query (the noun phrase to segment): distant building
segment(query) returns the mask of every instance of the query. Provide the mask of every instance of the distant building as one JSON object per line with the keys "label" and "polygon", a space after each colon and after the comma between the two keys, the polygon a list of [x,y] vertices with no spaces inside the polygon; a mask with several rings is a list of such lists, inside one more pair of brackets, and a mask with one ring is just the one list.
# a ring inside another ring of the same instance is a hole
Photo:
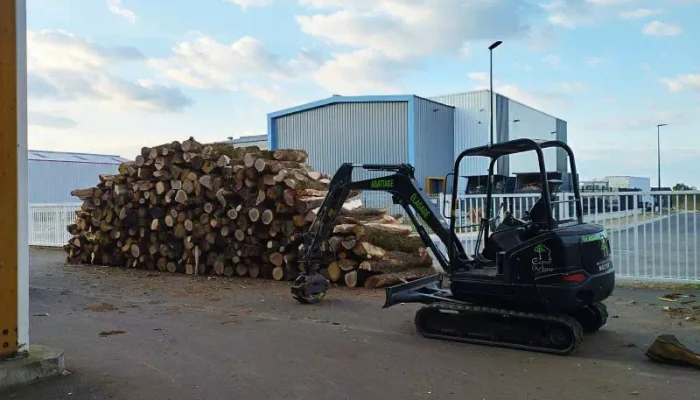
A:
{"label": "distant building", "polygon": [[268,135],[255,135],[251,136],[246,136],[240,137],[236,139],[231,139],[221,142],[229,144],[235,147],[258,146],[262,150],[266,150],[269,148],[268,141]]}
{"label": "distant building", "polygon": [[96,186],[99,182],[99,174],[117,174],[119,164],[128,160],[116,155],[110,155],[34,150],[28,150],[28,203],[54,203],[79,202],[80,200],[70,195],[71,190]]}
{"label": "distant building", "polygon": [[606,180],[608,181],[609,185],[612,189],[638,189],[647,192],[651,190],[650,182],[650,178],[646,177],[622,176],[606,176]]}
{"label": "distant building", "polygon": [[579,184],[580,190],[583,192],[605,192],[610,191],[610,186],[608,180],[593,180],[591,181],[580,181]]}

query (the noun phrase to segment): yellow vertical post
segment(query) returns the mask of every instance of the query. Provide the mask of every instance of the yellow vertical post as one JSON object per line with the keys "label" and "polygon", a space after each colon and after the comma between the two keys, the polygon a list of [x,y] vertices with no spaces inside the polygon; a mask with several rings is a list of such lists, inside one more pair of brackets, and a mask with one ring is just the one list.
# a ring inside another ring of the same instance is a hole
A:
{"label": "yellow vertical post", "polygon": [[2,0],[0,4],[0,222],[1,226],[0,243],[0,359],[16,355],[18,348],[18,334],[19,322],[18,304],[19,250],[18,163],[19,130],[18,120],[18,84],[17,13],[17,4],[15,0]]}

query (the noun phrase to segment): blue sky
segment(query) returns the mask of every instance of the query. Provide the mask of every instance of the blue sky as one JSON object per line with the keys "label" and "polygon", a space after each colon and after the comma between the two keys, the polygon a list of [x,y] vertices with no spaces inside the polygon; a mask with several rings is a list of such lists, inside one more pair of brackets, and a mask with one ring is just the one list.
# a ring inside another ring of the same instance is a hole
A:
{"label": "blue sky", "polygon": [[29,138],[31,148],[108,153],[133,158],[143,146],[194,136],[203,142],[266,132],[266,113],[330,95],[413,93],[426,97],[482,87],[484,74],[488,71],[488,44],[497,38],[505,42],[495,53],[495,88],[499,92],[568,121],[569,140],[576,152],[582,178],[623,175],[656,177],[656,123],[669,123],[662,130],[662,185],[680,182],[700,186],[694,165],[700,157],[700,54],[698,50],[700,0],[386,0],[149,0],[28,0]]}

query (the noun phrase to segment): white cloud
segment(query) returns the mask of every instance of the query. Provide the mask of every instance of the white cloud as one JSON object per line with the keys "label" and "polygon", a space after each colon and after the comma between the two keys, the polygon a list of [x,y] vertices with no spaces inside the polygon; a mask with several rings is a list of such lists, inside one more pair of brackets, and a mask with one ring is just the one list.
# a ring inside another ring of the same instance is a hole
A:
{"label": "white cloud", "polygon": [[56,129],[69,129],[77,127],[77,122],[70,118],[64,116],[35,111],[28,111],[28,124],[30,125]]}
{"label": "white cloud", "polygon": [[106,0],[107,8],[108,6],[109,11],[124,18],[133,24],[136,22],[136,16],[134,12],[122,6],[122,0]]}
{"label": "white cloud", "polygon": [[263,101],[268,104],[278,104],[281,102],[289,102],[291,97],[279,84],[263,85],[246,81],[245,81],[241,84],[241,88],[251,95],[253,97]]}
{"label": "white cloud", "polygon": [[484,83],[489,81],[489,74],[485,72],[471,72],[467,74],[469,79],[479,82]]}
{"label": "white cloud", "polygon": [[700,74],[687,74],[683,75],[678,75],[674,78],[662,78],[661,81],[666,86],[667,90],[674,93],[683,91],[684,89],[688,88],[688,89],[700,91]]}
{"label": "white cloud", "polygon": [[551,54],[547,54],[549,55],[544,56],[542,60],[543,62],[552,66],[552,67],[564,69],[565,68],[562,64],[559,56]]}
{"label": "white cloud", "polygon": [[115,62],[140,60],[145,57],[134,47],[119,47],[107,48],[82,39],[71,33],[60,30],[27,30],[27,42],[28,50],[27,61],[29,71],[40,70],[61,70],[81,72],[88,72],[107,67]]}
{"label": "white cloud", "polygon": [[517,63],[514,65],[518,68],[523,70],[524,71],[528,72],[532,71],[532,67],[529,64]]}
{"label": "white cloud", "polygon": [[[463,57],[475,51],[477,44],[485,53],[488,45],[495,38],[514,41],[523,40],[530,34],[529,16],[532,11],[525,0],[465,0],[390,0],[381,2],[365,0],[299,0],[300,5],[310,8],[310,13],[296,16],[296,21],[304,33],[319,38],[329,45],[346,49],[335,53],[332,59],[325,62],[315,79],[330,90],[325,84],[332,84],[334,88],[346,86],[340,81],[348,81],[343,77],[332,77],[330,73],[343,71],[363,80],[363,86],[374,91],[397,90],[396,83],[401,73],[418,67],[424,58],[436,55]],[[395,73],[379,70],[380,66],[391,65]],[[363,78],[362,67],[369,68],[367,75]]]}
{"label": "white cloud", "polygon": [[233,3],[239,6],[244,10],[248,8],[259,7],[266,7],[272,5],[273,0],[225,0],[225,1]]}
{"label": "white cloud", "polygon": [[598,5],[612,6],[617,5],[622,5],[630,3],[636,1],[634,0],[586,0],[587,3]]}
{"label": "white cloud", "polygon": [[77,102],[83,100],[104,102],[119,107],[145,109],[143,110],[178,112],[193,103],[180,90],[149,82],[132,82],[118,78],[109,73],[110,66],[126,62],[143,61],[143,56],[137,49],[130,47],[104,47],[79,38],[69,32],[46,30],[39,31],[27,30],[28,93],[31,99],[54,102]]}
{"label": "white cloud", "polygon": [[366,48],[382,52],[390,58],[399,60],[435,54],[457,54],[464,46],[465,42],[486,42],[498,37],[504,39],[516,37],[529,31],[526,2],[519,0],[464,1],[454,0],[392,0],[383,2],[348,0],[308,0],[303,4],[310,4],[316,7],[342,7],[342,9],[325,14],[301,15],[296,17],[302,31],[310,35],[326,39],[331,44],[348,46],[359,49]]}
{"label": "white cloud", "polygon": [[609,17],[614,14],[616,10],[635,0],[552,0],[546,3],[540,4],[540,6],[547,14],[547,19],[550,24],[563,27],[569,29],[574,29],[582,26],[593,25]]}
{"label": "white cloud", "polygon": [[681,29],[680,25],[669,24],[659,21],[652,21],[643,26],[643,31],[644,35],[651,36],[675,36],[681,33]]}
{"label": "white cloud", "polygon": [[586,83],[578,81],[572,81],[570,82],[561,82],[559,85],[563,91],[572,93],[576,93],[588,90],[590,88],[589,87]]}
{"label": "white cloud", "polygon": [[170,57],[163,59],[151,59],[147,62],[152,67],[178,83],[199,89],[214,90],[237,90],[241,80],[257,76],[275,79],[288,79],[308,73],[317,68],[320,62],[317,55],[311,51],[303,50],[295,58],[285,62],[280,61],[277,56],[269,52],[262,42],[252,37],[246,36],[241,38],[230,44],[224,44],[204,35],[199,35],[193,42],[181,42],[174,47]]}
{"label": "white cloud", "polygon": [[627,19],[641,19],[649,17],[655,15],[659,14],[663,11],[660,9],[639,8],[634,10],[624,11],[619,13],[620,18]]}
{"label": "white cloud", "polygon": [[371,93],[396,93],[402,91],[399,76],[399,72],[408,68],[405,64],[399,63],[384,56],[380,52],[368,49],[364,49],[349,53],[340,53],[334,54],[332,59],[323,64],[315,76],[316,83],[333,94],[350,95],[355,95]]}
{"label": "white cloud", "polygon": [[583,125],[587,128],[594,130],[600,130],[606,132],[620,132],[640,130],[655,128],[656,124],[663,123],[669,123],[669,121],[675,121],[676,124],[686,121],[688,117],[688,114],[678,110],[664,110],[660,111],[652,111],[645,113],[640,113],[636,115],[625,115],[613,118],[587,122]]}
{"label": "white cloud", "polygon": [[[494,91],[512,99],[542,110],[558,110],[570,100],[569,94],[550,91],[532,91],[510,83],[503,83],[496,79],[494,82]],[[487,73],[481,72],[473,72],[466,75],[476,83],[473,90],[489,89],[489,77]]]}
{"label": "white cloud", "polygon": [[469,58],[472,54],[472,46],[467,42],[465,42],[462,46],[459,52],[460,56],[463,58]]}
{"label": "white cloud", "polygon": [[559,111],[562,111],[562,107],[568,105],[571,99],[568,95],[556,92],[528,90],[516,85],[510,84],[505,84],[494,87],[494,91],[519,102],[543,111],[559,114]]}
{"label": "white cloud", "polygon": [[602,64],[603,61],[602,58],[596,57],[590,57],[586,58],[586,63],[587,65],[592,67],[596,67]]}
{"label": "white cloud", "polygon": [[590,3],[579,1],[554,0],[548,3],[541,4],[541,8],[548,13],[547,20],[550,24],[570,29],[576,28],[580,26],[594,23],[594,10]]}

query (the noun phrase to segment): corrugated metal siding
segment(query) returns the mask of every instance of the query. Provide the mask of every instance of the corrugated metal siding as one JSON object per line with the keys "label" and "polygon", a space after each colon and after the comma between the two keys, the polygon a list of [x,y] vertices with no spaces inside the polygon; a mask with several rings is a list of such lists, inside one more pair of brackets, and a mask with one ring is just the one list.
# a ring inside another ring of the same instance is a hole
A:
{"label": "corrugated metal siding", "polygon": [[[346,103],[334,104],[277,118],[273,120],[277,134],[279,148],[305,149],[309,154],[308,164],[315,170],[333,175],[342,163],[381,163],[392,164],[408,162],[408,113],[407,102],[373,102],[369,103]],[[391,197],[384,195],[375,194],[362,197],[369,206],[384,206]],[[385,172],[371,172],[357,169],[353,176],[355,180],[367,179],[388,174]]]}
{"label": "corrugated metal siding", "polygon": [[124,158],[117,155],[94,154],[90,153],[67,152],[55,151],[35,150],[29,149],[27,155],[28,160],[47,161],[55,161],[79,163],[88,163],[111,164],[118,165],[127,160]]}
{"label": "corrugated metal siding", "polygon": [[[548,140],[556,139],[556,135],[552,133],[557,131],[557,123],[555,118],[544,113],[511,100],[508,107],[509,113],[509,129],[510,139],[525,138]],[[534,172],[539,171],[536,154],[532,152],[509,156],[510,175],[519,172]],[[557,170],[558,166],[557,153],[557,149],[544,149],[546,168],[551,171]],[[515,120],[521,120],[516,123]]]}
{"label": "corrugated metal siding", "polygon": [[[560,119],[556,119],[556,134],[557,140],[567,143],[568,137],[567,126],[567,122]],[[557,149],[557,170],[563,172],[568,172],[569,161],[567,153],[561,149]]]}
{"label": "corrugated metal siding", "polygon": [[110,174],[118,173],[118,165],[114,165],[79,163],[28,160],[28,203],[50,203],[81,202],[78,198],[70,196],[70,192],[75,189],[91,187],[99,183],[99,174],[105,173]]}
{"label": "corrugated metal siding", "polygon": [[[454,151],[455,157],[465,149],[488,144],[489,138],[490,106],[488,91],[477,91],[432,97],[429,99],[455,107],[454,114]],[[479,175],[486,174],[488,169],[488,160],[482,157],[470,157],[461,161],[459,175]]]}
{"label": "corrugated metal siding", "polygon": [[[495,108],[496,106],[495,121],[495,127],[498,135],[495,139],[496,143],[501,143],[509,140],[509,103],[510,103],[509,99],[496,93]],[[496,173],[507,176],[509,175],[509,156],[505,156],[498,159]]]}
{"label": "corrugated metal siding", "polygon": [[415,156],[416,178],[420,188],[425,189],[425,178],[429,176],[434,177],[444,177],[454,166],[454,124],[454,108],[416,97],[414,105],[415,125]]}

